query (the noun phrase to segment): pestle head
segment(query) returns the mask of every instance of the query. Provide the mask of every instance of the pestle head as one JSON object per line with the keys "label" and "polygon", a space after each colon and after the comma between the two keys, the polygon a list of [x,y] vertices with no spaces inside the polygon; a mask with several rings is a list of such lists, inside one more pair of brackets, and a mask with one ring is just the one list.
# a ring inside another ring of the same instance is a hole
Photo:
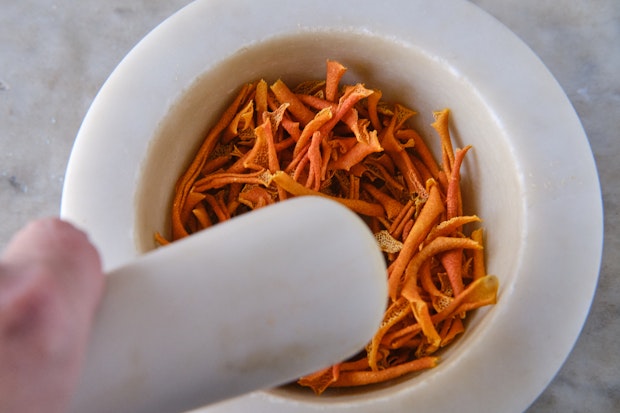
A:
{"label": "pestle head", "polygon": [[348,358],[363,349],[380,325],[387,300],[386,268],[383,256],[370,230],[358,216],[335,201],[316,197],[299,197],[256,210],[146,254],[108,274],[106,292],[95,324],[84,373],[73,404],[73,412],[96,412],[124,411],[158,413],[179,412],[249,392],[282,384]]}

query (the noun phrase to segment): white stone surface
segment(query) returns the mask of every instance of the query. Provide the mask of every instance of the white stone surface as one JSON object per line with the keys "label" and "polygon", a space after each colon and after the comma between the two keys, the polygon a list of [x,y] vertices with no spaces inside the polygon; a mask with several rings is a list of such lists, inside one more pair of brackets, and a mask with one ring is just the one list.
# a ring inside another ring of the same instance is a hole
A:
{"label": "white stone surface", "polygon": [[[186,4],[189,0],[80,1],[60,0],[0,0],[0,180],[0,249],[6,245],[12,233],[34,217],[58,214],[64,172],[74,138],[84,115],[96,93],[112,70],[134,44],[166,17]],[[473,0],[481,7],[497,18],[525,41],[550,69],[572,102],[582,121],[598,165],[605,209],[605,244],[599,285],[590,315],[579,340],[561,371],[528,412],[620,412],[620,354],[617,350],[617,339],[620,335],[620,260],[615,254],[620,248],[620,168],[617,160],[620,155],[620,46],[620,3],[616,0]]]}

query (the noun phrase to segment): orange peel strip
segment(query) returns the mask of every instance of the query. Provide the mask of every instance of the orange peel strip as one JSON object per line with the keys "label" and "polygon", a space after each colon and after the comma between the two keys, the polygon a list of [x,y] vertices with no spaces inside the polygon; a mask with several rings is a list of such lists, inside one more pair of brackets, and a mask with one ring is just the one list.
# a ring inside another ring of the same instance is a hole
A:
{"label": "orange peel strip", "polygon": [[[479,250],[475,250],[472,252],[473,256],[473,274],[474,280],[481,278],[486,275],[485,263],[484,259],[484,255],[483,251]],[[484,231],[482,228],[472,231],[471,236],[472,239],[477,242],[481,245],[483,245]]]}
{"label": "orange peel strip", "polygon": [[199,203],[192,211],[193,214],[196,218],[199,223],[201,228],[207,228],[211,226],[212,222],[208,215],[208,213],[203,203]]}
{"label": "orange peel strip", "polygon": [[433,113],[435,120],[431,125],[437,132],[440,138],[441,145],[442,149],[443,167],[446,174],[450,175],[452,170],[455,158],[449,128],[449,117],[450,113],[449,109],[444,109],[440,111],[436,111]]}
{"label": "orange peel strip", "polygon": [[[402,208],[398,215],[394,217],[392,222],[388,230],[397,240],[401,236],[394,234],[398,231],[399,226],[404,225],[404,221],[410,219],[415,211],[414,204],[413,200],[410,199]],[[402,233],[402,228],[399,232]]]}
{"label": "orange peel strip", "polygon": [[327,60],[327,69],[325,89],[325,94],[326,100],[331,101],[335,101],[337,97],[339,84],[342,77],[346,73],[347,68],[340,63],[332,60]]}
{"label": "orange peel strip", "polygon": [[418,277],[418,272],[423,263],[432,257],[450,250],[461,249],[482,249],[482,246],[476,242],[468,238],[438,237],[422,248],[411,260],[407,266],[402,289],[402,295],[411,300],[416,299],[416,292]]}
{"label": "orange peel strip", "polygon": [[471,149],[471,145],[470,145],[456,151],[455,157],[446,195],[447,213],[448,219],[462,214],[462,209],[460,187],[460,169],[466,153]]}
{"label": "orange peel strip", "polygon": [[397,139],[394,134],[396,122],[396,118],[393,116],[387,128],[383,129],[380,142],[384,149],[393,159],[397,167],[401,172],[410,191],[417,194],[426,195],[426,191],[421,179],[419,172],[415,168],[409,155]]}
{"label": "orange peel strip", "polygon": [[311,188],[316,191],[320,190],[321,180],[322,161],[321,150],[321,145],[322,137],[320,131],[316,131],[313,135],[307,152],[309,165],[308,179],[305,186]]}
{"label": "orange peel strip", "polygon": [[492,275],[486,275],[468,285],[466,289],[457,297],[442,311],[432,316],[433,322],[436,324],[446,319],[454,316],[483,306],[495,304],[497,301],[497,294],[499,286],[499,282],[496,276]]}
{"label": "orange peel strip", "polygon": [[268,119],[255,129],[256,141],[243,163],[245,168],[262,170],[267,169],[271,171],[272,173],[279,169],[279,163],[273,135],[271,121]]}
{"label": "orange peel strip", "polygon": [[334,365],[319,371],[303,377],[298,380],[298,384],[309,387],[318,395],[322,394],[329,386],[333,386],[339,377],[339,364]]}
{"label": "orange peel strip", "polygon": [[184,220],[180,212],[183,208],[188,194],[194,182],[211,152],[216,144],[220,134],[229,124],[236,114],[238,108],[254,86],[246,83],[241,89],[233,102],[225,111],[216,124],[209,132],[198,151],[194,159],[183,175],[179,179],[172,205],[172,239],[178,239],[189,235],[183,224]]}
{"label": "orange peel strip", "polygon": [[[465,155],[472,146],[468,146],[463,149],[457,150],[454,159],[446,196],[446,206],[447,216],[449,219],[460,215],[462,211],[462,207],[460,187],[460,168]],[[462,279],[462,251],[457,249],[442,255],[441,260],[447,272],[455,296],[457,296],[462,292],[464,287]]]}
{"label": "orange peel strip", "polygon": [[282,104],[288,103],[289,107],[288,109],[299,122],[304,126],[310,122],[314,117],[314,113],[303,104],[281,79],[279,79],[269,87],[273,92],[277,100]]}
{"label": "orange peel strip", "polygon": [[272,181],[283,188],[288,192],[296,196],[319,196],[331,199],[339,202],[350,209],[360,214],[370,216],[384,216],[384,209],[380,204],[376,204],[360,200],[354,200],[346,198],[341,198],[327,195],[321,192],[315,191],[308,188],[294,180],[290,175],[282,171],[278,171],[272,176]]}
{"label": "orange peel strip", "polygon": [[434,179],[438,179],[440,170],[430,150],[427,145],[419,134],[415,130],[411,129],[401,129],[396,132],[396,137],[400,139],[404,138],[409,140],[413,140],[414,144],[415,152],[417,153],[424,164],[427,167]]}
{"label": "orange peel strip", "polygon": [[[428,235],[426,242],[429,242],[433,239],[442,236],[448,236],[460,230],[460,228],[464,225],[475,222],[480,222],[481,220],[478,216],[474,215],[469,216],[458,216],[442,222],[432,229]],[[473,239],[473,235],[471,238]]]}
{"label": "orange peel strip", "polygon": [[372,94],[368,98],[367,102],[368,106],[368,114],[372,125],[377,131],[381,131],[383,127],[379,118],[377,108],[377,103],[381,100],[382,96],[382,92],[378,90],[374,90]]}
{"label": "orange peel strip", "polygon": [[389,195],[377,188],[373,185],[369,184],[363,184],[362,187],[367,192],[380,203],[382,204],[387,214],[387,218],[391,220],[395,218],[400,214],[404,207],[405,206]]}
{"label": "orange peel strip", "polygon": [[235,137],[243,130],[251,128],[253,125],[254,105],[254,101],[250,100],[235,116],[228,126],[225,129],[219,141],[225,144],[231,141]]}
{"label": "orange peel strip", "polygon": [[336,110],[332,119],[331,119],[319,129],[326,136],[336,125],[353,107],[357,102],[373,93],[373,91],[367,89],[361,84],[357,84],[355,85],[346,87],[343,95],[340,99]]}
{"label": "orange peel strip", "polygon": [[210,189],[220,188],[235,183],[268,185],[270,180],[267,171],[263,170],[259,170],[251,173],[234,173],[224,172],[213,174],[196,182],[194,190],[197,192],[204,192]]}
{"label": "orange peel strip", "polygon": [[403,295],[411,304],[412,311],[414,316],[421,328],[421,329],[433,351],[440,347],[441,338],[435,327],[434,323],[432,321],[428,306],[428,304],[422,299],[417,286],[409,291],[408,296]]}
{"label": "orange peel strip", "polygon": [[437,217],[444,211],[444,207],[439,190],[434,182],[430,180],[429,185],[429,196],[412,228],[404,242],[403,248],[394,262],[393,266],[389,274],[388,287],[389,295],[392,300],[396,299],[399,293],[403,281],[402,277],[408,264],[413,258],[419,246],[430,231]]}
{"label": "orange peel strip", "polygon": [[256,124],[260,124],[263,119],[263,115],[268,109],[268,86],[265,80],[262,79],[256,83],[255,96],[256,118],[255,120]]}
{"label": "orange peel strip", "polygon": [[378,353],[380,345],[384,335],[390,330],[390,328],[403,319],[410,312],[411,308],[408,301],[403,296],[401,298],[395,301],[389,306],[384,315],[383,320],[378,330],[373,337],[367,348],[367,358],[369,367],[373,370],[378,370]]}
{"label": "orange peel strip", "polygon": [[383,151],[383,149],[380,144],[375,130],[368,134],[369,142],[363,142],[359,141],[342,156],[329,165],[334,169],[342,169],[349,171],[353,166],[358,164],[370,154]]}
{"label": "orange peel strip", "polygon": [[337,380],[330,385],[332,387],[348,387],[359,386],[383,382],[397,378],[406,374],[432,368],[436,366],[438,362],[438,357],[427,356],[420,358],[382,370],[374,371],[353,371],[341,372]]}
{"label": "orange peel strip", "polygon": [[327,122],[333,118],[332,109],[328,107],[319,111],[315,117],[304,127],[294,149],[293,156],[297,156],[300,152],[308,143],[311,139],[315,132]]}
{"label": "orange peel strip", "polygon": [[446,330],[440,333],[441,339],[441,347],[444,347],[448,345],[455,339],[457,335],[462,334],[465,330],[462,319],[459,317],[454,317],[444,321],[445,325],[447,326]]}

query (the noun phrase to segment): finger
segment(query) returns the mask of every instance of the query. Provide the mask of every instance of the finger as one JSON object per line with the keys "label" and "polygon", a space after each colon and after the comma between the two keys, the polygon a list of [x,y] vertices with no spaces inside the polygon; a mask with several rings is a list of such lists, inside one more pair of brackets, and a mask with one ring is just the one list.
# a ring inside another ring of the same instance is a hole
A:
{"label": "finger", "polygon": [[75,308],[90,313],[94,311],[101,297],[104,281],[98,252],[88,239],[87,235],[69,223],[56,218],[44,218],[32,222],[15,234],[1,257],[0,263],[15,269],[7,273],[18,273],[24,268],[40,267],[54,274],[58,278],[57,282],[63,287],[63,293],[66,299],[70,301]]}

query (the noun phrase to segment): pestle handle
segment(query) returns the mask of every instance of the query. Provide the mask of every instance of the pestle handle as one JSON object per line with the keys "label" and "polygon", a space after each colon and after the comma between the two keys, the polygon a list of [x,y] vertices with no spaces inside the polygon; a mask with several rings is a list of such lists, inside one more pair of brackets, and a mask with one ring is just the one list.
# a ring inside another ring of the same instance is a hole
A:
{"label": "pestle handle", "polygon": [[148,253],[108,274],[107,287],[94,327],[83,374],[71,409],[73,413],[125,412],[138,413],[177,413],[249,392],[282,384],[347,358],[362,350],[376,331],[381,321],[387,298],[386,270],[384,260],[371,232],[359,217],[334,201],[315,197],[299,197],[257,210]]}

